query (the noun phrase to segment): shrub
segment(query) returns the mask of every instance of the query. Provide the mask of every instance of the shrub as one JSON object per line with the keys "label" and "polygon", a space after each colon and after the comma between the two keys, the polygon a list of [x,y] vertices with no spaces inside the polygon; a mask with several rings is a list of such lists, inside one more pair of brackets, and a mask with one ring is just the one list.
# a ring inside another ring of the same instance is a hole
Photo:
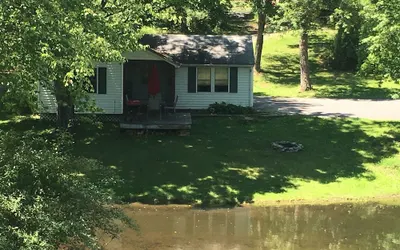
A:
{"label": "shrub", "polygon": [[[93,173],[102,165],[95,160],[79,157],[74,157],[68,152],[73,143],[70,136],[66,134],[57,134],[54,139],[50,139],[27,132],[22,135],[12,132],[0,132],[0,248],[5,249],[58,249],[62,247],[70,249],[82,248],[99,249],[99,244],[96,234],[100,233],[115,237],[120,233],[120,228],[116,223],[122,221],[134,228],[133,222],[128,219],[119,208],[115,207],[112,193],[103,189],[90,181],[86,173]],[[106,183],[111,180],[98,180]]]}
{"label": "shrub", "polygon": [[220,103],[216,102],[216,103],[209,105],[208,112],[212,114],[251,114],[255,113],[255,110],[251,107],[246,107],[238,105],[230,104],[223,102]]}
{"label": "shrub", "polygon": [[363,21],[360,13],[362,9],[362,5],[356,1],[346,0],[341,3],[339,8],[337,9],[332,17],[333,21],[336,23],[336,27],[338,31],[334,43],[333,56],[333,60],[332,67],[337,70],[350,71],[355,71],[362,62],[362,56],[360,56],[360,32],[362,21]]}
{"label": "shrub", "polygon": [[16,84],[8,84],[8,85],[0,83],[0,109],[5,111],[9,113],[20,114],[31,114],[37,112],[37,95],[34,90],[30,89],[23,89],[20,85]]}

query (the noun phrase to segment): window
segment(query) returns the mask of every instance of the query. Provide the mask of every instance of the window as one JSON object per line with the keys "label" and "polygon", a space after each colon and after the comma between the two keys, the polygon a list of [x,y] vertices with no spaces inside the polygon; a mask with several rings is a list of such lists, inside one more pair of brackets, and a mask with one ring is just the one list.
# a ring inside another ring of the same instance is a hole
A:
{"label": "window", "polygon": [[98,67],[94,69],[95,73],[95,75],[90,78],[91,83],[93,88],[93,93],[100,94],[106,94],[107,92],[107,68],[103,67]]}
{"label": "window", "polygon": [[228,68],[222,67],[217,67],[219,68],[215,68],[215,92],[228,92],[229,90],[229,84],[228,75],[229,71]]}
{"label": "window", "polygon": [[211,68],[202,67],[198,67],[200,68],[197,68],[197,92],[211,92]]}
{"label": "window", "polygon": [[222,67],[188,67],[187,89],[188,93],[206,92],[225,93],[238,93],[238,68],[236,67],[220,66]]}

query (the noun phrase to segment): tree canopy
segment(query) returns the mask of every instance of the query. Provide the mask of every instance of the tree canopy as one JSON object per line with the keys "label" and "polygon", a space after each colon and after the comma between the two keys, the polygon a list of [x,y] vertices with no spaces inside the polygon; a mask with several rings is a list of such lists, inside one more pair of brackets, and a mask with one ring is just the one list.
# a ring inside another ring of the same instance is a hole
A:
{"label": "tree canopy", "polygon": [[145,16],[143,17],[145,25],[184,33],[212,33],[217,32],[225,25],[228,20],[228,14],[231,7],[230,0],[188,0],[184,1],[176,0],[139,0],[146,10]]}
{"label": "tree canopy", "polygon": [[30,0],[19,1],[5,0],[0,3],[0,38],[2,45],[0,49],[0,71],[2,75],[1,82],[7,82],[11,91],[20,88],[30,91],[37,89],[38,84],[44,85],[55,94],[59,107],[67,107],[87,96],[87,90],[91,88],[88,77],[94,74],[93,69],[94,63],[100,61],[123,61],[122,52],[128,50],[134,50],[138,47],[137,40],[139,35],[137,30],[141,25],[141,17],[144,11],[135,1],[129,1],[61,0],[38,1]]}
{"label": "tree canopy", "polygon": [[366,4],[362,13],[365,19],[362,30],[362,42],[367,48],[367,56],[361,68],[362,72],[392,79],[397,81],[400,80],[400,0],[394,0],[388,1],[380,0],[378,1],[372,1]]}

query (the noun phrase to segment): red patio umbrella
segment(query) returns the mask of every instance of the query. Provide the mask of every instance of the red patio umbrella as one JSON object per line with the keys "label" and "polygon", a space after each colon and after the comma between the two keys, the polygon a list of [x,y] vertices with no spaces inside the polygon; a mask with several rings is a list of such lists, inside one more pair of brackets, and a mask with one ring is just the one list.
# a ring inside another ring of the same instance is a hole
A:
{"label": "red patio umbrella", "polygon": [[148,93],[153,96],[154,96],[160,92],[160,83],[158,71],[156,65],[153,65],[150,77],[149,76],[148,89]]}

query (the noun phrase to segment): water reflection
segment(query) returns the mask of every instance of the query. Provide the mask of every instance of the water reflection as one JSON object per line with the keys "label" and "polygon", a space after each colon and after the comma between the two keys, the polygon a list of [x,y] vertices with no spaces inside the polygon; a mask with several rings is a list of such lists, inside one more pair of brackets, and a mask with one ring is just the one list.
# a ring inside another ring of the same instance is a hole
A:
{"label": "water reflection", "polygon": [[139,222],[141,229],[140,235],[128,230],[124,232],[121,239],[112,241],[105,249],[208,249],[212,250],[227,249],[277,249],[281,250],[310,249],[348,250],[353,249],[373,250],[382,249],[400,249],[400,207],[373,204],[355,205],[348,204],[344,205],[316,206],[296,206],[257,208],[241,208],[229,210],[224,209],[203,211],[179,208],[163,207],[130,208],[126,211]]}

